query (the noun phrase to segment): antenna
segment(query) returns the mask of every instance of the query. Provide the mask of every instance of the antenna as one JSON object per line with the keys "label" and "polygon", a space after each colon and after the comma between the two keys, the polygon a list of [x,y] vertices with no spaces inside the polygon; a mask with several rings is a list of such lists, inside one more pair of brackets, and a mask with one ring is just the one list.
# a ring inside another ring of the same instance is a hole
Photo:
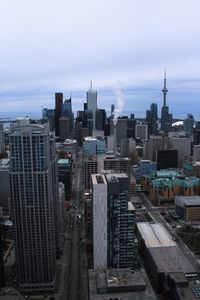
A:
{"label": "antenna", "polygon": [[92,81],[91,79],[90,85],[90,89],[92,92]]}
{"label": "antenna", "polygon": [[165,65],[164,72],[164,79],[166,79],[166,67]]}

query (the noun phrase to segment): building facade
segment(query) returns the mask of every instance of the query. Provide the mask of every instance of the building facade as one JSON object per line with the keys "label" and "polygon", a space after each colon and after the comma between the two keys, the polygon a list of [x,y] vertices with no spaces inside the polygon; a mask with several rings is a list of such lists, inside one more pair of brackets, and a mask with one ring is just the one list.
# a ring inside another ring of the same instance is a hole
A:
{"label": "building facade", "polygon": [[12,218],[14,225],[14,240],[16,259],[17,285],[21,291],[26,293],[33,292],[48,292],[53,291],[55,278],[56,248],[57,220],[57,210],[56,212],[57,203],[55,186],[57,182],[56,177],[56,168],[55,163],[56,159],[55,152],[54,138],[50,135],[48,126],[36,125],[29,124],[24,126],[17,125],[12,127],[9,138],[10,140],[10,174],[11,204]]}

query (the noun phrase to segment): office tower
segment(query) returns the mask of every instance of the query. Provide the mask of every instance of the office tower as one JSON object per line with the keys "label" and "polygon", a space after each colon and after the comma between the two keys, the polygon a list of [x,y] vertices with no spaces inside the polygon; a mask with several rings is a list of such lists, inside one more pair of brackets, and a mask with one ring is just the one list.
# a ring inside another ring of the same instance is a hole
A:
{"label": "office tower", "polygon": [[63,159],[58,159],[58,178],[60,183],[61,181],[64,185],[65,191],[65,200],[69,200],[71,192],[71,180],[72,182],[71,173],[71,163],[68,158],[61,158]]}
{"label": "office tower", "polygon": [[170,148],[170,139],[166,137],[164,139],[162,136],[156,135],[150,135],[150,138],[144,142],[143,157],[145,159],[150,160],[155,162],[156,160],[156,151],[159,150],[169,150]]}
{"label": "office tower", "polygon": [[1,159],[0,162],[0,199],[0,207],[1,207],[8,212],[9,208],[10,189],[9,176],[9,169],[10,159]]}
{"label": "office tower", "polygon": [[148,122],[148,133],[151,134],[156,134],[157,132],[157,123],[158,119],[157,108],[157,104],[155,103],[151,103],[150,110],[147,110],[146,113],[146,122]]}
{"label": "office tower", "polygon": [[85,137],[83,143],[83,156],[86,157],[93,155],[100,155],[105,154],[106,150],[106,143],[103,137],[99,136],[97,137]]}
{"label": "office tower", "polygon": [[133,118],[129,118],[131,119],[127,119],[127,138],[135,138],[135,132],[136,120]]}
{"label": "office tower", "polygon": [[191,156],[191,145],[192,139],[190,138],[185,138],[183,137],[177,138],[173,137],[175,138],[170,138],[171,144],[172,144],[172,148],[177,150],[178,152],[178,161],[180,166],[182,166],[182,163],[185,161],[189,161]]}
{"label": "office tower", "polygon": [[116,127],[116,146],[120,146],[121,142],[121,140],[127,137],[127,118],[118,118],[117,124]]}
{"label": "office tower", "polygon": [[65,139],[69,138],[70,128],[69,130],[70,125],[70,121],[69,118],[65,117],[61,117],[59,120],[59,134],[60,140],[64,141]]}
{"label": "office tower", "polygon": [[97,109],[96,112],[96,129],[99,130],[104,130],[105,123],[106,117],[106,113],[105,109]]}
{"label": "office tower", "polygon": [[72,107],[71,98],[67,99],[61,104],[61,117],[68,118],[69,120],[69,133],[71,136],[72,138],[72,134],[74,127],[74,115],[72,111]]}
{"label": "office tower", "polygon": [[92,130],[96,128],[94,126],[93,123],[93,115],[95,118],[95,115],[94,115],[92,110],[87,110],[85,113],[85,127],[88,128],[89,131],[89,135],[92,136]]}
{"label": "office tower", "polygon": [[85,102],[84,105],[83,109],[84,107],[84,111],[86,111],[88,109],[87,106],[87,102]]}
{"label": "office tower", "polygon": [[93,202],[93,259],[94,263],[93,268],[96,269],[100,269],[107,268],[107,215],[108,211],[107,202],[107,182],[104,175],[98,174],[94,174],[96,175],[92,175]]}
{"label": "office tower", "polygon": [[80,146],[82,146],[81,134],[82,126],[82,122],[76,120],[75,123],[74,137],[77,141],[77,145]]}
{"label": "office tower", "polygon": [[95,116],[96,111],[97,107],[97,91],[93,90],[92,87],[92,82],[91,80],[91,85],[90,89],[87,93],[87,110],[88,110],[92,111],[93,121],[93,129],[96,129]]}
{"label": "office tower", "polygon": [[55,115],[55,110],[53,109],[44,108],[42,111],[43,116],[43,120],[49,122],[49,125],[50,131],[54,131],[55,127],[55,118],[54,113]]}
{"label": "office tower", "polygon": [[86,127],[86,120],[85,111],[77,111],[77,116],[76,121],[82,122],[83,123],[83,127]]}
{"label": "office tower", "polygon": [[122,173],[112,173],[104,175],[98,174],[92,174],[93,194],[93,243],[94,247],[93,253],[94,269],[105,268],[110,268],[108,267],[116,268],[135,267],[137,264],[137,243],[134,234],[134,220],[133,207],[129,201],[129,191],[130,181],[127,175]]}
{"label": "office tower", "polygon": [[115,107],[115,105],[113,104],[111,104],[111,116],[114,115]]}
{"label": "office tower", "polygon": [[54,137],[49,132],[48,124],[40,125],[33,125],[29,124],[23,125],[19,124],[11,127],[9,138],[10,140],[10,174],[11,206],[12,218],[14,225],[14,246],[15,244],[17,283],[18,287],[23,293],[36,292],[50,292],[54,290],[56,254],[56,236],[58,236],[57,225],[57,212],[58,206],[56,197],[58,193],[56,189],[58,185],[56,170],[55,141]]}
{"label": "office tower", "polygon": [[164,82],[164,86],[162,90],[163,96],[163,104],[161,112],[161,128],[163,132],[164,132],[166,136],[170,130],[171,132],[172,122],[172,114],[169,113],[169,108],[166,104],[166,96],[168,91],[166,85],[166,72],[165,70]]}
{"label": "office tower", "polygon": [[91,175],[93,174],[97,174],[98,172],[98,157],[96,156],[91,156],[89,157],[84,159],[84,188],[85,190],[89,190],[92,189],[92,182]]}
{"label": "office tower", "polygon": [[60,133],[59,130],[59,120],[61,116],[61,106],[63,102],[63,93],[55,93],[55,134],[58,138]]}
{"label": "office tower", "polygon": [[176,150],[158,150],[157,153],[156,158],[157,170],[173,168],[177,168],[178,166],[178,151]]}
{"label": "office tower", "polygon": [[130,179],[131,160],[128,158],[116,158],[113,156],[105,156],[104,161],[104,170],[114,170],[115,172],[126,173]]}
{"label": "office tower", "polygon": [[146,124],[136,124],[135,131],[135,137],[138,138],[143,139],[147,139],[148,137],[148,125]]}
{"label": "office tower", "polygon": [[193,133],[194,119],[192,114],[188,114],[186,120],[185,118],[183,122],[185,134],[188,136],[191,136]]}

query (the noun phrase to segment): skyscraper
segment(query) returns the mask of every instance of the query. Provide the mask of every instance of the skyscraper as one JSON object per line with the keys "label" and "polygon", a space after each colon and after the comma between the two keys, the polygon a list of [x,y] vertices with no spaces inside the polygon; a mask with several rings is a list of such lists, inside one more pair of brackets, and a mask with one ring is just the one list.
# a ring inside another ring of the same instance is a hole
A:
{"label": "skyscraper", "polygon": [[20,290],[25,293],[34,292],[51,292],[54,288],[56,253],[56,235],[57,213],[55,209],[57,207],[56,202],[56,163],[54,138],[49,132],[48,125],[34,125],[29,124],[23,125],[19,124],[11,127],[10,136],[10,177],[11,199],[11,205],[12,217],[14,225],[14,240],[16,259],[17,283]]}
{"label": "skyscraper", "polygon": [[72,134],[74,127],[74,115],[72,111],[72,105],[71,98],[67,99],[61,104],[61,117],[64,117],[69,119],[69,134]]}
{"label": "skyscraper", "polygon": [[63,93],[55,93],[55,132],[56,136],[60,137],[59,136],[59,120],[61,116],[61,107],[63,103]]}
{"label": "skyscraper", "polygon": [[157,104],[155,103],[151,103],[150,110],[147,110],[146,113],[146,120],[148,123],[148,133],[151,134],[156,134],[157,130],[157,122],[158,118],[157,111]]}
{"label": "skyscraper", "polygon": [[166,85],[166,71],[165,69],[164,82],[164,86],[162,90],[163,96],[163,104],[161,112],[161,128],[164,132],[166,136],[171,129],[172,125],[172,114],[169,113],[169,108],[166,104],[166,96],[168,91]]}
{"label": "skyscraper", "polygon": [[93,115],[93,129],[96,129],[96,122],[95,122],[96,120],[95,115],[97,107],[97,91],[93,90],[92,87],[92,82],[91,80],[91,85],[90,89],[87,93],[87,110],[91,110]]}
{"label": "skyscraper", "polygon": [[133,267],[137,266],[137,243],[134,234],[134,220],[133,207],[129,200],[129,179],[127,175],[122,173],[111,173],[106,175],[98,174],[92,174],[93,198],[93,253],[94,269],[105,268],[110,268],[108,267],[116,268]]}

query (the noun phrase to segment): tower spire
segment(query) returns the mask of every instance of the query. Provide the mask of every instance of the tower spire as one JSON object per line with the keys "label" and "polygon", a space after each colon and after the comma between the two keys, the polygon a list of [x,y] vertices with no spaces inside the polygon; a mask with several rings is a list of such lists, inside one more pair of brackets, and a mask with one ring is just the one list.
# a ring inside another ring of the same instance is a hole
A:
{"label": "tower spire", "polygon": [[165,66],[164,77],[164,86],[162,90],[163,96],[163,106],[166,106],[166,95],[168,91],[166,85],[166,68]]}
{"label": "tower spire", "polygon": [[91,79],[90,85],[90,89],[92,92],[92,81]]}

